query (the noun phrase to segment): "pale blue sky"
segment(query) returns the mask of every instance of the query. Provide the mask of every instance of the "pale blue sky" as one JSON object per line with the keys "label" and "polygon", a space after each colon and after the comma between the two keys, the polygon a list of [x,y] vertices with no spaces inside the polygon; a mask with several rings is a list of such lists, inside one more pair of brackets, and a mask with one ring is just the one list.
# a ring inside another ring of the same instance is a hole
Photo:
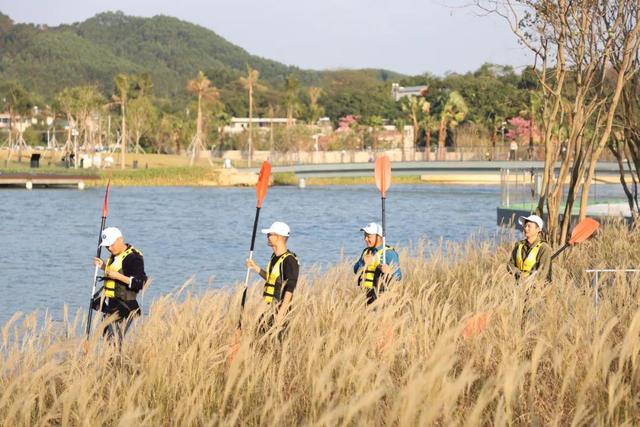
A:
{"label": "pale blue sky", "polygon": [[477,10],[469,7],[459,7],[465,0],[233,0],[226,1],[160,0],[0,0],[0,11],[10,16],[14,21],[53,25],[81,21],[100,12],[120,10],[127,14],[138,16],[169,15],[212,29],[231,42],[242,47],[251,53],[303,68],[318,69],[357,68],[383,68],[409,74],[432,73],[440,76],[448,71],[463,72],[477,69],[484,62],[513,65],[517,70],[530,63],[530,55],[518,44],[504,21],[494,16],[480,16]]}

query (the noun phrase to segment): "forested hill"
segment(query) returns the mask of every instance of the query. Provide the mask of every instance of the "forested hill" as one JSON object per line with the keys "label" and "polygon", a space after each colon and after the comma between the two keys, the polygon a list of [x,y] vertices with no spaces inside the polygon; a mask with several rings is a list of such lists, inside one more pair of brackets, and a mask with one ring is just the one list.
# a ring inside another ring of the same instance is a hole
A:
{"label": "forested hill", "polygon": [[[11,18],[0,13],[0,101],[18,88],[25,108],[29,105],[55,105],[57,96],[63,89],[96,85],[105,103],[115,93],[114,76],[123,73],[133,79],[148,74],[153,102],[159,110],[184,115],[194,98],[186,89],[187,81],[194,79],[201,70],[218,90],[222,110],[229,116],[245,117],[249,114],[246,88],[239,78],[247,73],[247,63],[260,72],[258,87],[254,92],[254,114],[261,116],[272,114],[284,116],[288,107],[297,118],[310,121],[310,90],[319,95],[317,109],[337,123],[340,117],[358,115],[363,123],[408,119],[410,108],[394,101],[391,95],[391,82],[397,82],[403,86],[428,85],[429,89],[426,99],[432,118],[439,116],[453,92],[461,96],[469,110],[464,120],[484,125],[490,131],[495,131],[495,123],[530,109],[532,84],[530,71],[516,74],[512,67],[489,64],[482,65],[477,71],[461,74],[404,76],[387,70],[373,69],[318,71],[301,69],[252,55],[208,29],[167,16],[144,18],[127,16],[120,12],[110,12],[97,15],[83,22],[54,27],[14,23]],[[5,102],[0,109],[8,109]]]}
{"label": "forested hill", "polygon": [[[247,63],[259,70],[261,79],[276,87],[282,87],[287,75],[294,73],[303,85],[322,85],[331,73],[305,70],[253,55],[226,40],[211,30],[169,16],[155,16],[151,18],[132,17],[119,12],[106,12],[79,23],[51,27],[29,24],[16,24],[7,16],[0,13],[0,79],[19,81],[30,91],[49,97],[66,87],[84,84],[96,84],[107,94],[113,87],[113,77],[118,73],[150,73],[154,86],[154,92],[161,97],[184,93],[185,82],[202,70],[209,76],[215,86],[223,86],[246,72]],[[385,79],[396,74],[377,70],[362,70],[363,78]]]}

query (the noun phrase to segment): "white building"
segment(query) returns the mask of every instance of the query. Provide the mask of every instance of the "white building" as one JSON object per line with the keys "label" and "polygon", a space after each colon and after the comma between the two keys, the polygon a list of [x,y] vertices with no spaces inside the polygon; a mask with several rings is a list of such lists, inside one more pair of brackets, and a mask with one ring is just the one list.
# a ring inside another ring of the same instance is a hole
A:
{"label": "white building", "polygon": [[[14,115],[14,130],[17,129],[22,132],[32,125],[31,119],[27,118],[22,118],[18,115]],[[0,113],[0,129],[9,129],[11,126],[11,117],[9,113]]]}
{"label": "white building", "polygon": [[391,94],[395,101],[398,101],[403,98],[409,96],[425,96],[428,89],[428,86],[417,86],[405,87],[401,86],[397,83],[392,83]]}
{"label": "white building", "polygon": [[0,129],[8,129],[10,126],[11,119],[9,114],[1,113],[0,114]]}
{"label": "white building", "polygon": [[[267,131],[273,125],[285,125],[289,122],[287,118],[254,118],[250,120],[254,129]],[[249,128],[250,118],[234,118],[231,119],[231,123],[223,128],[223,132],[229,134],[234,134],[241,133]],[[293,124],[296,124],[296,119],[293,119]]]}

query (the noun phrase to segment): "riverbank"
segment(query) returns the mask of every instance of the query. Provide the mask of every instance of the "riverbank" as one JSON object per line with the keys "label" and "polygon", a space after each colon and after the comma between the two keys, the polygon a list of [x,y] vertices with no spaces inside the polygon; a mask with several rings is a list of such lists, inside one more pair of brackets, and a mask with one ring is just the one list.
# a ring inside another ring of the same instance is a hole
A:
{"label": "riverbank", "polygon": [[223,169],[219,167],[203,166],[167,166],[139,169],[97,169],[93,168],[83,169],[48,167],[34,169],[22,167],[16,167],[0,169],[0,177],[16,174],[30,175],[35,177],[45,175],[86,177],[85,187],[104,186],[109,179],[114,186],[134,186],[151,187],[174,186],[212,187],[223,186],[253,186],[258,181],[255,173],[239,171],[235,169]]}
{"label": "riverbank", "polygon": [[[256,184],[257,174],[248,171],[207,166],[174,166],[154,167],[139,169],[82,169],[51,167],[44,167],[36,169],[15,165],[10,168],[0,169],[0,174],[30,174],[37,175],[54,174],[63,176],[72,175],[92,177],[97,175],[98,179],[88,179],[85,184],[87,187],[104,186],[109,179],[115,186],[140,186],[144,187],[179,186],[209,187],[224,186],[251,186]],[[374,184],[374,177],[305,178],[305,184],[311,186],[336,185],[353,185]],[[299,178],[292,173],[273,173],[271,183],[275,186],[299,186]],[[399,176],[393,178],[393,184],[417,184],[424,183],[419,176]]]}
{"label": "riverbank", "polygon": [[[100,342],[99,333],[92,338],[88,355],[82,353],[84,313],[63,316],[65,321],[38,326],[33,316],[17,316],[4,327],[0,349],[0,425],[79,425],[133,424],[148,425],[289,425],[458,425],[513,424],[608,425],[637,424],[640,420],[638,393],[640,374],[638,276],[618,276],[614,282],[602,277],[607,287],[597,312],[594,307],[589,275],[583,270],[595,267],[627,267],[640,264],[640,233],[612,224],[596,237],[564,253],[555,264],[553,286],[531,288],[515,287],[504,267],[512,246],[473,241],[401,252],[404,281],[384,294],[374,310],[366,306],[347,262],[340,263],[321,276],[305,274],[297,286],[286,333],[255,334],[262,304],[260,286],[252,286],[244,314],[242,335],[236,333],[242,287],[227,291],[210,291],[199,297],[190,294],[188,286],[158,299],[130,333],[121,352]],[[486,330],[463,336],[467,320],[480,313],[488,320]]]}
{"label": "riverbank", "polygon": [[[149,154],[128,154],[128,168],[123,170],[115,166],[107,169],[87,168],[65,168],[47,158],[40,161],[41,168],[30,168],[26,159],[22,162],[12,161],[0,170],[0,174],[15,173],[24,173],[41,174],[45,173],[66,174],[82,174],[97,175],[101,178],[93,184],[87,181],[87,185],[103,185],[110,177],[116,185],[131,186],[214,186],[254,185],[258,169],[223,169],[220,160],[211,165],[204,159],[199,159],[193,167],[189,166],[189,160],[184,156]],[[393,178],[393,184],[419,184],[500,185],[502,178],[499,170],[490,170],[477,172],[461,171],[450,165],[441,170],[434,170],[426,173],[415,170],[409,172],[405,171],[407,164],[399,164]],[[311,186],[320,185],[360,185],[373,183],[373,166],[368,163],[366,171],[359,176],[334,176],[316,177],[303,173],[297,175],[293,172],[289,171],[290,167],[274,167],[272,185],[299,185],[301,177],[305,177],[305,185]],[[619,175],[615,172],[608,171],[599,173],[596,182],[601,183],[619,183]],[[519,178],[515,173],[510,179],[516,183]]]}

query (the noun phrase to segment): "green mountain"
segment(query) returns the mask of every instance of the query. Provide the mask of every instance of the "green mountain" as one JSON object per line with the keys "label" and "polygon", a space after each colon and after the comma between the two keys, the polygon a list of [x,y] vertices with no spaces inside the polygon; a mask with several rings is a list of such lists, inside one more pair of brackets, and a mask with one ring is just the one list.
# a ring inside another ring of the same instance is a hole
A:
{"label": "green mountain", "polygon": [[[198,71],[203,71],[219,91],[223,111],[230,116],[242,117],[248,114],[247,90],[238,82],[249,64],[260,72],[260,88],[254,92],[254,113],[261,117],[272,113],[284,117],[288,105],[295,110],[296,117],[306,121],[310,117],[308,86],[319,86],[322,90],[317,104],[334,122],[347,115],[359,115],[364,123],[371,119],[377,123],[381,117],[392,123],[397,118],[408,119],[407,113],[391,98],[391,81],[405,86],[426,85],[430,87],[427,97],[433,117],[438,117],[451,91],[459,91],[470,109],[466,120],[481,124],[493,132],[495,120],[511,117],[528,108],[530,95],[526,75],[518,76],[512,68],[486,64],[474,73],[452,74],[442,77],[429,75],[405,76],[387,70],[371,69],[323,71],[305,70],[253,55],[205,28],[167,16],[144,18],[128,16],[120,12],[109,12],[97,15],[83,22],[53,27],[30,24],[16,24],[7,16],[0,13],[0,101],[11,87],[21,85],[29,93],[24,98],[34,105],[50,104],[56,94],[66,87],[96,84],[107,99],[114,92],[114,78],[118,73],[137,74],[147,73],[151,77],[153,102],[160,111],[180,116],[187,115],[195,98],[186,91],[186,82],[196,77]],[[296,76],[287,91],[286,78],[292,74]]]}
{"label": "green mountain", "polygon": [[[305,70],[253,55],[224,39],[211,30],[169,16],[155,16],[151,18],[132,17],[119,12],[107,12],[95,16],[83,22],[52,27],[13,23],[8,16],[0,14],[0,78],[4,80],[18,80],[30,91],[49,97],[66,87],[84,84],[97,84],[106,94],[112,90],[114,76],[118,73],[149,73],[154,84],[154,92],[160,96],[183,95],[187,80],[192,78],[201,70],[207,74],[216,86],[221,87],[235,80],[245,71],[247,63],[260,71],[261,79],[273,87],[281,89],[288,74],[295,73],[303,86],[318,85],[328,87],[344,79],[344,72],[324,72]],[[400,75],[384,70],[350,71],[349,80],[360,80],[368,86]]]}

